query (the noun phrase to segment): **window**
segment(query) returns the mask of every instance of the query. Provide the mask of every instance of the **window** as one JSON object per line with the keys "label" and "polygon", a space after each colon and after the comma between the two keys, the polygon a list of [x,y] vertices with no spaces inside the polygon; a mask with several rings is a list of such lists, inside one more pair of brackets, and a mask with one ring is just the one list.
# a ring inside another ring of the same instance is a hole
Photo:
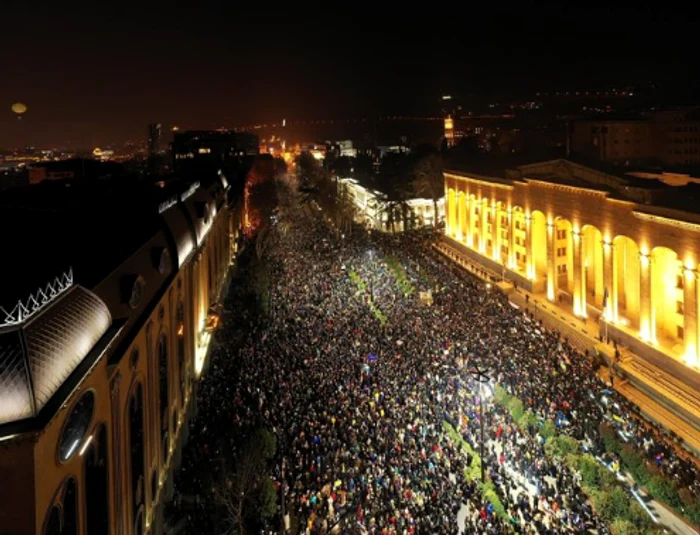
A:
{"label": "window", "polygon": [[131,518],[135,519],[135,523],[136,527],[135,532],[142,532],[143,517],[141,513],[145,498],[144,493],[144,453],[143,430],[143,393],[142,386],[139,384],[132,395],[129,407],[129,436],[130,450],[131,476],[132,514]]}
{"label": "window", "polygon": [[63,497],[63,528],[61,532],[62,535],[78,535],[78,497],[76,480],[71,478],[66,485]]}
{"label": "window", "polygon": [[100,533],[105,534],[109,532],[109,519],[108,466],[108,448],[106,431],[104,425],[100,425],[95,433],[94,438],[85,454],[85,502],[87,526],[86,533]]}
{"label": "window", "polygon": [[683,314],[684,312],[684,305],[683,301],[677,301],[676,306],[676,312],[679,314]]}
{"label": "window", "polygon": [[177,308],[177,323],[178,329],[177,333],[178,337],[177,342],[178,362],[178,366],[180,377],[180,400],[182,405],[184,406],[187,387],[187,376],[188,372],[185,354],[185,339],[184,316],[184,309],[182,301],[179,301]]}
{"label": "window", "polygon": [[685,339],[684,338],[684,328],[681,326],[677,326],[677,338],[681,340]]}
{"label": "window", "polygon": [[168,449],[165,443],[167,440],[168,422],[169,392],[168,357],[168,348],[166,334],[161,334],[159,341],[158,348],[159,376],[159,403],[161,427],[162,446],[164,452]]}
{"label": "window", "polygon": [[521,256],[519,252],[516,252],[516,260],[518,260],[519,261]]}
{"label": "window", "polygon": [[54,505],[51,509],[47,520],[45,526],[44,531],[44,535],[61,535],[61,511],[59,505]]}
{"label": "window", "polygon": [[676,278],[676,288],[681,289],[685,288],[684,287],[684,278],[682,274],[678,274]]}
{"label": "window", "polygon": [[79,449],[79,445],[83,441],[93,417],[95,401],[95,397],[93,391],[86,391],[74,406],[64,425],[59,444],[58,454],[60,462],[65,462],[72,458]]}

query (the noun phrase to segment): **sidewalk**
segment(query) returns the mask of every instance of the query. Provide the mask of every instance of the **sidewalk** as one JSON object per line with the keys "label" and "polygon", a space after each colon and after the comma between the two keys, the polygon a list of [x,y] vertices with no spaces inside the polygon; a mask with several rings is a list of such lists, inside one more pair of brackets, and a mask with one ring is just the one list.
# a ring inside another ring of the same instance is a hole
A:
{"label": "sidewalk", "polygon": [[[679,454],[686,458],[690,458],[700,466],[700,431],[696,428],[634,385],[619,378],[619,372],[629,373],[633,369],[645,369],[647,374],[637,373],[639,381],[649,384],[655,393],[670,400],[681,398],[690,401],[690,410],[700,411],[700,405],[693,405],[696,399],[700,399],[700,393],[692,391],[671,378],[667,373],[632,353],[622,346],[618,346],[620,353],[620,362],[614,366],[618,371],[618,376],[614,386],[615,390],[637,406],[644,416],[676,434],[683,442],[683,448],[675,447]],[[519,307],[530,311],[549,328],[560,332],[577,349],[591,353],[597,350],[613,356],[613,346],[599,341],[600,332],[598,324],[591,320],[585,321],[573,315],[567,308],[566,303],[561,307],[550,302],[542,294],[533,294],[519,287],[504,290],[509,296],[510,301]],[[496,273],[476,263],[442,241],[433,247],[439,252],[469,272],[489,282],[501,281],[502,273]],[[609,369],[602,367],[601,378],[609,383]]]}

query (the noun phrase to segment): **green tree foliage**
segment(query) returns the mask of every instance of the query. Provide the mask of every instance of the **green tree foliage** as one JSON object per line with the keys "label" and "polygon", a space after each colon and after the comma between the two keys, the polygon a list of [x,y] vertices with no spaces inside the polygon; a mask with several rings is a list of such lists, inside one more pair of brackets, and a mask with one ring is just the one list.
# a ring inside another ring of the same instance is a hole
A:
{"label": "green tree foliage", "polygon": [[444,179],[441,156],[437,153],[433,153],[425,156],[418,160],[415,164],[412,171],[412,186],[414,191],[417,196],[433,200],[434,218],[434,225],[437,226],[439,221],[439,215],[438,202],[445,194]]}
{"label": "green tree foliage", "polygon": [[647,487],[652,496],[662,501],[675,508],[679,508],[681,505],[677,487],[673,481],[666,477],[659,475],[652,477],[647,484]]}
{"label": "green tree foliage", "polygon": [[625,491],[619,487],[615,486],[610,490],[601,490],[595,494],[594,504],[599,515],[606,521],[611,522],[617,519],[624,519],[629,516],[630,506],[629,497]]}
{"label": "green tree foliage", "polygon": [[546,419],[540,429],[540,435],[546,439],[550,439],[556,435],[557,431],[556,427],[553,421],[549,419]]}
{"label": "green tree foliage", "polygon": [[265,478],[257,490],[254,497],[254,505],[253,512],[258,519],[267,519],[271,518],[276,514],[277,506],[277,491],[272,480],[268,478]]}
{"label": "green tree foliage", "polygon": [[589,489],[593,489],[597,487],[599,480],[598,473],[599,475],[599,465],[595,458],[589,454],[585,454],[579,458],[578,466],[577,467],[582,479],[582,484]]}
{"label": "green tree foliage", "polygon": [[559,458],[563,458],[578,451],[579,445],[575,439],[565,436],[554,436],[549,438],[548,438],[545,444],[545,451],[548,455]]}

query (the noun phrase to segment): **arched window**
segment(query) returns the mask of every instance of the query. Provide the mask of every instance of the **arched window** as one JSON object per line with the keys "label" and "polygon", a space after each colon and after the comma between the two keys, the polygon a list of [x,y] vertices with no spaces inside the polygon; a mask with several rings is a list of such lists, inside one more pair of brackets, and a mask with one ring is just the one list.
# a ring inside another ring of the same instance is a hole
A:
{"label": "arched window", "polygon": [[207,257],[208,269],[209,279],[208,283],[209,295],[209,302],[212,303],[213,291],[213,286],[214,276],[211,258],[211,250],[210,253]]}
{"label": "arched window", "polygon": [[[135,523],[140,518],[140,523],[143,523],[143,517],[140,511],[144,502],[144,450],[143,409],[143,392],[142,385],[138,384],[132,395],[129,406],[129,432],[131,475],[132,515]],[[136,528],[135,531],[140,532]]]}
{"label": "arched window", "polygon": [[187,376],[188,372],[185,354],[185,336],[184,313],[184,309],[182,301],[179,301],[177,308],[177,331],[178,335],[177,344],[178,368],[179,370],[180,400],[182,405],[184,406],[187,387]]}
{"label": "arched window", "polygon": [[46,523],[44,531],[44,535],[61,535],[61,508],[57,505],[53,505],[50,510],[47,522]]}
{"label": "arched window", "polygon": [[95,394],[91,391],[86,391],[74,405],[64,425],[58,447],[58,455],[61,462],[69,461],[77,452],[87,432],[93,417],[95,401]]}
{"label": "arched window", "polygon": [[168,351],[167,338],[165,334],[161,334],[158,345],[159,379],[159,403],[161,427],[161,432],[162,448],[165,453],[168,449],[168,428],[169,386],[168,363]]}
{"label": "arched window", "polygon": [[109,507],[108,478],[108,460],[107,437],[105,426],[100,424],[88,449],[85,453],[85,489],[86,511],[87,528],[86,533],[108,533],[110,511]]}
{"label": "arched window", "polygon": [[67,482],[63,497],[63,528],[61,532],[62,535],[78,535],[78,500],[76,479],[71,478]]}
{"label": "arched window", "polygon": [[48,512],[43,531],[43,535],[78,535],[79,522],[78,497],[77,483],[75,478],[70,477],[63,485],[56,494],[55,501]]}

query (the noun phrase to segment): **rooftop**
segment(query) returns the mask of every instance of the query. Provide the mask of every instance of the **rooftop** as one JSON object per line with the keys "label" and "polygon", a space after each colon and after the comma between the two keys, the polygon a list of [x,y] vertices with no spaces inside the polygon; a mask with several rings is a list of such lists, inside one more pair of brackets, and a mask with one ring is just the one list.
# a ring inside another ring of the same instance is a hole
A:
{"label": "rooftop", "polygon": [[[92,181],[76,180],[44,181],[37,185],[0,192],[0,224],[5,231],[3,235],[3,250],[12,253],[5,256],[6,260],[0,263],[0,306],[9,309],[60,273],[67,272],[71,267],[77,284],[92,289],[103,280],[119,265],[158,232],[170,226],[161,213],[178,201],[180,194],[191,189],[191,183],[172,178],[159,185],[129,175],[117,179]],[[220,177],[207,177],[201,180],[204,189],[222,187]],[[183,253],[189,245],[183,244]]]}
{"label": "rooftop", "polygon": [[449,167],[444,171],[460,174],[470,174],[500,181],[517,181],[529,179],[607,192],[613,197],[641,204],[652,205],[695,214],[700,213],[700,184],[690,183],[684,186],[671,186],[655,178],[642,178],[628,174],[630,169],[576,158],[551,160],[547,161],[508,157],[490,157],[482,155],[469,162]]}

